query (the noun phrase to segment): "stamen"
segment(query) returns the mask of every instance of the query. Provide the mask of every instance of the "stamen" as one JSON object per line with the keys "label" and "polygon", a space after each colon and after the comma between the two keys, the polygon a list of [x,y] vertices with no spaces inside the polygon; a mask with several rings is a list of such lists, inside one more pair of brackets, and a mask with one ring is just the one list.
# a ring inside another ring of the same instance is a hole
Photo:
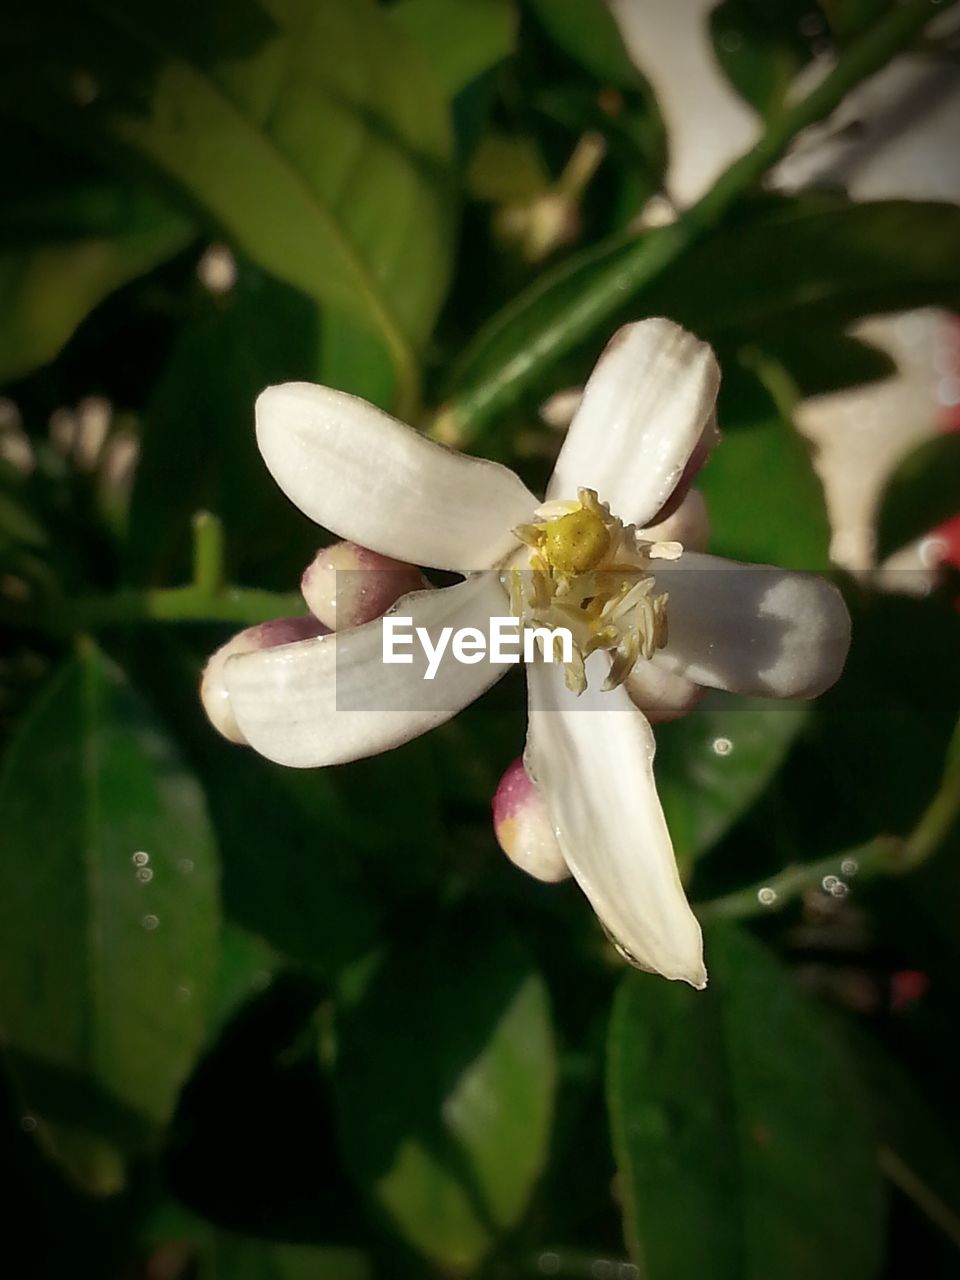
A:
{"label": "stamen", "polygon": [[619,687],[640,660],[649,661],[667,641],[667,594],[657,591],[651,561],[658,559],[675,560],[682,552],[681,543],[649,543],[640,538],[634,525],[624,525],[599,498],[595,490],[579,489],[577,502],[554,500],[537,509],[535,522],[515,528],[514,533],[530,550],[526,575],[514,566],[504,575],[512,609],[523,627],[567,627],[574,640],[574,656],[565,669],[566,686],[579,694],[586,686],[584,660],[591,653],[602,649],[612,655],[611,669],[603,688]]}

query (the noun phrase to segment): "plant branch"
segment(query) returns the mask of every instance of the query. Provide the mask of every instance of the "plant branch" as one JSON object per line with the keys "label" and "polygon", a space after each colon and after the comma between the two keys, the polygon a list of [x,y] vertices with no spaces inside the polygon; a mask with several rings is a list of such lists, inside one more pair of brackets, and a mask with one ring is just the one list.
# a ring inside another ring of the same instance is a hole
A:
{"label": "plant branch", "polygon": [[957,0],[946,0],[935,7],[930,0],[906,0],[895,6],[843,52],[833,70],[802,99],[770,119],[758,143],[723,173],[711,189],[673,224],[641,235],[627,252],[618,254],[605,270],[601,267],[573,304],[543,326],[534,338],[446,405],[432,426],[432,434],[450,443],[468,445],[548,367],[588,337],[677,260],[681,254],[715,226],[741,195],[750,190],[785,152],[795,137],[804,129],[830,115],[855,86],[888,63],[895,54],[910,44],[936,14],[944,11]]}
{"label": "plant branch", "polygon": [[817,887],[827,890],[838,883],[847,884],[855,878],[858,884],[881,875],[896,875],[908,873],[924,863],[938,850],[960,819],[960,725],[959,721],[947,753],[945,770],[938,790],[907,837],[878,836],[865,844],[815,862],[790,866],[775,875],[724,896],[696,905],[694,909],[702,920],[741,920],[778,910]]}

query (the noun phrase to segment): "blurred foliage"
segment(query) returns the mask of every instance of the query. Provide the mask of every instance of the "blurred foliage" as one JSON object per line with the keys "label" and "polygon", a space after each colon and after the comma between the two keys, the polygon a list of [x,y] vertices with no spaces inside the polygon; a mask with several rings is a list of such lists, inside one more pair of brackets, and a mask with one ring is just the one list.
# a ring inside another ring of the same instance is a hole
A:
{"label": "blurred foliage", "polygon": [[[574,887],[529,881],[504,862],[492,837],[488,800],[524,734],[523,686],[511,678],[448,725],[388,756],[322,772],[286,772],[215,737],[195,697],[202,660],[230,631],[215,615],[164,624],[132,621],[124,603],[190,579],[193,515],[204,508],[223,520],[229,583],[288,592],[315,549],[316,530],[278,494],[255,452],[251,405],[264,385],[293,378],[330,383],[425,424],[447,399],[483,386],[537,346],[640,243],[656,255],[672,230],[636,221],[663,181],[669,150],[658,106],[601,0],[38,0],[3,17],[0,100],[7,192],[0,216],[0,608],[10,636],[0,660],[0,983],[2,1156],[9,1216],[31,1252],[22,1274],[153,1280],[343,1280],[430,1275],[841,1278],[956,1275],[960,1242],[956,1010],[960,834],[912,876],[873,879],[853,865],[838,893],[817,884],[751,924],[710,925],[707,993],[624,970]],[[542,487],[559,442],[537,413],[544,396],[580,382],[616,323],[667,314],[715,344],[725,373],[718,414],[725,439],[702,473],[719,555],[829,571],[829,523],[815,459],[793,423],[798,399],[889,378],[891,361],[847,332],[861,316],[919,305],[960,309],[960,209],[907,199],[855,205],[836,192],[782,197],[753,185],[702,235],[518,394],[473,443]],[[818,703],[774,707],[717,693],[684,720],[658,727],[657,780],[685,880],[696,903],[914,828],[936,794],[960,702],[960,587],[945,575],[911,597],[844,580],[856,639],[844,679]],[[893,8],[882,0],[824,0],[823,6],[724,0],[709,22],[719,66],[763,118],[782,117],[790,83],[829,37],[844,51]],[[957,437],[944,435],[902,460],[880,505],[879,544],[885,554],[958,512]]]}

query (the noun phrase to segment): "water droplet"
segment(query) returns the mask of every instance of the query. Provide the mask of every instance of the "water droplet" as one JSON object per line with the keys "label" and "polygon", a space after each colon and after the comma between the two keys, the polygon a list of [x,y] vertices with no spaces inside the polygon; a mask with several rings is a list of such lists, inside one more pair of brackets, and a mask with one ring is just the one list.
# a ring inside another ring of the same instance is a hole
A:
{"label": "water droplet", "polygon": [[147,865],[149,861],[149,854],[143,851],[137,851],[132,856],[132,861],[135,867],[143,867]]}
{"label": "water droplet", "polygon": [[837,879],[830,889],[830,894],[836,898],[843,898],[849,893],[849,887],[843,880]]}
{"label": "water droplet", "polygon": [[838,877],[834,875],[827,875],[822,878],[821,885],[823,890],[828,893],[831,893],[835,884],[839,883]]}
{"label": "water droplet", "polygon": [[156,930],[159,925],[159,920],[157,916],[153,914],[147,914],[142,917],[141,923],[144,929],[151,931]]}
{"label": "water droplet", "polygon": [[137,877],[138,881],[145,884],[150,882],[153,877],[153,871],[147,867],[142,867],[137,873]]}
{"label": "water droplet", "polygon": [[723,33],[720,38],[720,44],[723,49],[728,52],[737,52],[742,46],[742,38],[740,33],[731,30]]}
{"label": "water droplet", "polygon": [[852,858],[846,858],[841,862],[840,869],[842,874],[850,879],[859,873],[859,865],[856,859]]}
{"label": "water droplet", "polygon": [[777,892],[772,886],[763,886],[758,891],[757,896],[759,904],[765,907],[771,907],[776,903],[778,896]]}
{"label": "water droplet", "polygon": [[723,737],[719,737],[713,740],[712,748],[715,753],[721,756],[727,756],[733,751],[733,743],[729,738]]}
{"label": "water droplet", "polygon": [[540,1254],[537,1262],[538,1270],[544,1275],[556,1275],[560,1269],[560,1258],[555,1252],[545,1252]]}
{"label": "water droplet", "polygon": [[185,857],[180,859],[177,864],[179,872],[184,875],[188,875],[192,873],[195,865],[193,859]]}
{"label": "water droplet", "polygon": [[33,1115],[26,1114],[20,1117],[19,1126],[21,1131],[25,1133],[33,1133],[37,1128],[37,1120]]}

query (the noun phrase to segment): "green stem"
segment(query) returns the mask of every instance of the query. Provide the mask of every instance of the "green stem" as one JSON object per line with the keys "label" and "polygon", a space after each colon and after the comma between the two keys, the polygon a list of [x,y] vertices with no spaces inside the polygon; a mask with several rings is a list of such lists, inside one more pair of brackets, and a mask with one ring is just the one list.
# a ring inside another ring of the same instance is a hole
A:
{"label": "green stem", "polygon": [[640,236],[633,248],[596,276],[575,303],[545,326],[522,351],[516,352],[475,386],[466,389],[443,409],[433,433],[461,444],[469,443],[547,367],[587,338],[680,257],[694,243],[714,227],[742,194],[752,188],[784,153],[798,133],[832,113],[852,88],[885,65],[895,54],[909,44],[937,12],[943,12],[957,0],[945,0],[934,9],[931,0],[907,0],[895,6],[844,51],[831,73],[804,98],[769,120],[761,139],[723,173],[713,187],[672,225]]}
{"label": "green stem", "polygon": [[729,894],[694,906],[701,920],[741,920],[779,910],[812,889],[823,888],[828,876],[848,885],[854,878],[857,884],[881,875],[905,874],[925,863],[942,845],[960,819],[960,725],[959,721],[948,750],[945,771],[939,788],[908,837],[879,836],[863,845],[815,862],[788,867],[775,875]]}
{"label": "green stem", "polygon": [[224,554],[225,543],[223,527],[219,518],[206,510],[195,513],[192,521],[193,537],[193,585],[207,594],[213,595],[222,591],[225,585]]}

